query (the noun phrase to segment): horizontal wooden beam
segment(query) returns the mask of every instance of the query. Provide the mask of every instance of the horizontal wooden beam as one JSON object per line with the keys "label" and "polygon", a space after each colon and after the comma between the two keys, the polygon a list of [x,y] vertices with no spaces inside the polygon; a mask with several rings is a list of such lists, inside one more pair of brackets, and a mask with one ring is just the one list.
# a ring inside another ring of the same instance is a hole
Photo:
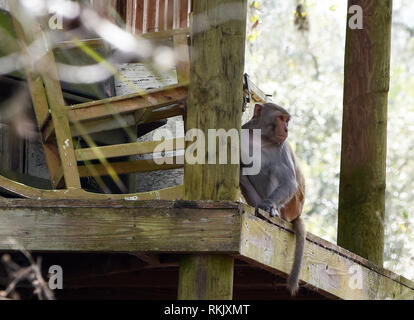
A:
{"label": "horizontal wooden beam", "polygon": [[135,155],[140,155],[149,154],[153,153],[156,147],[161,143],[165,145],[164,151],[184,150],[183,148],[179,149],[177,146],[184,146],[184,137],[179,139],[173,139],[165,141],[158,141],[136,142],[132,143],[90,148],[76,149],[75,152],[78,161],[95,160],[95,159],[108,158],[128,156]]}
{"label": "horizontal wooden beam", "polygon": [[118,174],[126,174],[133,173],[154,171],[163,170],[168,170],[172,169],[183,168],[184,157],[179,156],[177,157],[167,157],[164,159],[168,162],[165,164],[158,164],[152,160],[140,160],[132,161],[116,162],[112,162],[108,164],[95,164],[80,166],[78,166],[79,173],[80,177],[99,176],[103,176],[110,175],[110,170],[114,171]]}
{"label": "horizontal wooden beam", "polygon": [[[38,251],[121,252],[169,253],[190,254],[229,254],[284,278],[289,273],[293,257],[294,243],[295,239],[290,224],[280,219],[269,217],[266,213],[260,212],[260,218],[254,215],[254,210],[244,205],[232,202],[191,201],[103,201],[98,199],[82,200],[20,200],[0,199],[0,250],[16,250],[8,239],[13,239],[29,250]],[[414,299],[414,283],[385,269],[381,268],[350,252],[308,233],[305,249],[304,261],[301,273],[301,284],[329,298],[352,299]]]}
{"label": "horizontal wooden beam", "polygon": [[88,120],[107,117],[116,114],[131,112],[150,107],[157,108],[170,105],[182,100],[186,99],[188,90],[186,85],[175,85],[158,89],[150,90],[144,93],[137,93],[89,102],[82,104],[74,105],[69,107],[68,116],[71,122]]}
{"label": "horizontal wooden beam", "polygon": [[[109,45],[110,44],[101,38],[95,38],[93,39],[83,39],[75,41],[63,41],[56,44],[56,48],[65,49],[70,49],[74,48],[79,47],[79,43],[80,43],[91,48],[95,48]],[[137,37],[138,41],[141,37],[142,38],[150,40],[158,40],[167,39],[171,38],[176,35],[186,34],[189,35],[190,33],[189,28],[179,28],[181,29],[168,30],[156,32],[148,32],[143,34],[139,34]]]}
{"label": "horizontal wooden beam", "polygon": [[[178,104],[184,103],[187,96],[187,85],[175,85],[159,89],[149,90],[143,94],[137,93],[94,101],[76,105],[68,106],[68,116],[71,126],[71,132],[72,136],[77,136],[131,126],[142,123],[146,123],[184,114],[184,108]],[[42,137],[44,141],[48,141],[54,134],[54,129],[52,121],[48,120],[42,128]]]}
{"label": "horizontal wooden beam", "polygon": [[[133,113],[122,114],[104,118],[88,120],[80,122],[76,126],[72,124],[71,127],[72,136],[74,137],[79,136],[112,130],[121,128],[125,128],[145,123],[154,122],[172,117],[183,115],[184,109],[177,105],[173,105],[167,108],[160,108],[161,110],[154,108],[145,113],[143,116]],[[53,132],[53,127],[51,126],[48,133],[45,132],[44,136],[50,136]]]}
{"label": "horizontal wooden beam", "polygon": [[49,200],[77,199],[106,201],[111,200],[155,200],[153,199],[172,200],[183,198],[184,187],[181,185],[173,187],[141,193],[123,194],[105,194],[88,192],[82,189],[45,190],[28,186],[17,182],[0,175],[0,190],[4,190],[15,196],[27,199],[42,200],[46,201]]}
{"label": "horizontal wooden beam", "polygon": [[240,229],[240,216],[236,206],[225,207],[212,204],[192,203],[189,207],[177,205],[176,203],[155,201],[139,202],[129,201],[115,202],[65,201],[61,202],[45,201],[28,202],[24,201],[8,201],[0,202],[0,250],[18,249],[9,240],[14,239],[28,250],[57,251],[98,251],[107,252],[120,251],[125,252],[148,251],[185,253],[194,252],[211,252],[236,253],[239,247]]}
{"label": "horizontal wooden beam", "polygon": [[[313,235],[308,232],[304,255],[304,259],[300,279],[307,286],[312,287],[329,297],[358,300],[363,299],[401,299],[414,300],[414,283],[385,269],[381,268],[366,260],[346,250]],[[269,221],[266,221],[247,212],[251,209],[247,209],[242,217],[240,258],[280,275],[287,275],[290,271],[294,256],[295,238],[292,233],[290,224],[278,218],[270,218],[264,211],[261,216]]]}

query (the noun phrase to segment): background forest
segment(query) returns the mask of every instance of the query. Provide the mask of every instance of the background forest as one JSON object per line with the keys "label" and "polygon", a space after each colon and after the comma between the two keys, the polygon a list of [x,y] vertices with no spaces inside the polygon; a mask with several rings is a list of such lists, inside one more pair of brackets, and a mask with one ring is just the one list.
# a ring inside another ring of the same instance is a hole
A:
{"label": "background forest", "polygon": [[[290,139],[296,151],[307,179],[307,195],[304,213],[308,230],[330,241],[336,241],[336,235],[340,161],[343,90],[343,73],[347,2],[343,0],[294,0],[290,1],[274,0],[249,1],[246,71],[261,89],[272,96],[273,101],[284,106],[293,114]],[[414,2],[409,0],[394,0],[393,7],[391,81],[389,96],[387,174],[385,236],[385,267],[414,280],[414,234],[412,227],[414,220],[414,148]]]}

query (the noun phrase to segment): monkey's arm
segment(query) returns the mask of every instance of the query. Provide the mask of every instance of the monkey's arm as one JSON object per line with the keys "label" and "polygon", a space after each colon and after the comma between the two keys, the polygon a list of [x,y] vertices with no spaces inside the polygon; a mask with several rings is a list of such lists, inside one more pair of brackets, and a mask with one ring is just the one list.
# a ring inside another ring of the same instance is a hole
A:
{"label": "monkey's arm", "polygon": [[259,204],[262,200],[251,183],[247,176],[246,176],[241,173],[240,174],[240,185],[242,193],[249,205],[255,207]]}
{"label": "monkey's arm", "polygon": [[285,177],[280,183],[276,189],[272,192],[269,198],[274,202],[278,209],[284,205],[291,200],[294,195],[296,192],[298,185],[295,177]]}
{"label": "monkey's arm", "polygon": [[279,181],[278,185],[268,198],[263,200],[259,205],[259,207],[270,212],[271,208],[275,206],[278,212],[286,203],[290,201],[297,191],[298,185],[296,178],[294,173],[289,173],[290,170],[284,170],[278,174]]}
{"label": "monkey's arm", "polygon": [[280,163],[278,166],[275,166],[274,172],[278,179],[279,183],[275,190],[270,194],[269,198],[279,210],[292,199],[296,192],[298,188],[298,184],[297,177],[296,173],[299,169],[296,163],[296,159],[293,151],[289,143],[287,141],[283,146],[281,155],[279,159]]}

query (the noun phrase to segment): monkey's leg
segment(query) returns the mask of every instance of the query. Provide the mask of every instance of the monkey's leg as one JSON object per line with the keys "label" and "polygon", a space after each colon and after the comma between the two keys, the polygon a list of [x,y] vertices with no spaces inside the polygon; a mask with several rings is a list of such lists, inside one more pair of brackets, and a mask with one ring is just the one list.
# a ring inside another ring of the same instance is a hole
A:
{"label": "monkey's leg", "polygon": [[262,200],[246,175],[240,174],[240,185],[243,196],[245,197],[247,202],[250,206],[257,207],[257,206]]}
{"label": "monkey's leg", "polygon": [[284,175],[286,176],[280,178],[280,183],[267,199],[264,199],[258,206],[269,207],[272,203],[275,208],[279,209],[283,208],[285,204],[289,202],[293,197],[297,191],[298,185],[296,181],[296,177],[292,176],[292,177]]}

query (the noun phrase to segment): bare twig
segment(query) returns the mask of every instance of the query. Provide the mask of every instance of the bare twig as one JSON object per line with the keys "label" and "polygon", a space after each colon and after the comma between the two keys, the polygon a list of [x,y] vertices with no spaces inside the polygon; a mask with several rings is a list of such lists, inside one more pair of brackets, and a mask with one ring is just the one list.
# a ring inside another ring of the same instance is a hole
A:
{"label": "bare twig", "polygon": [[34,294],[36,294],[39,300],[53,300],[55,299],[53,291],[49,287],[45,280],[43,278],[41,271],[41,257],[35,262],[31,254],[24,247],[17,244],[15,240],[9,239],[9,241],[21,251],[29,261],[30,266],[26,267],[22,267],[17,264],[11,259],[10,255],[3,255],[1,261],[5,267],[7,273],[11,282],[4,291],[0,291],[0,299],[9,297],[17,294],[16,288],[19,283],[26,280],[34,286]]}

